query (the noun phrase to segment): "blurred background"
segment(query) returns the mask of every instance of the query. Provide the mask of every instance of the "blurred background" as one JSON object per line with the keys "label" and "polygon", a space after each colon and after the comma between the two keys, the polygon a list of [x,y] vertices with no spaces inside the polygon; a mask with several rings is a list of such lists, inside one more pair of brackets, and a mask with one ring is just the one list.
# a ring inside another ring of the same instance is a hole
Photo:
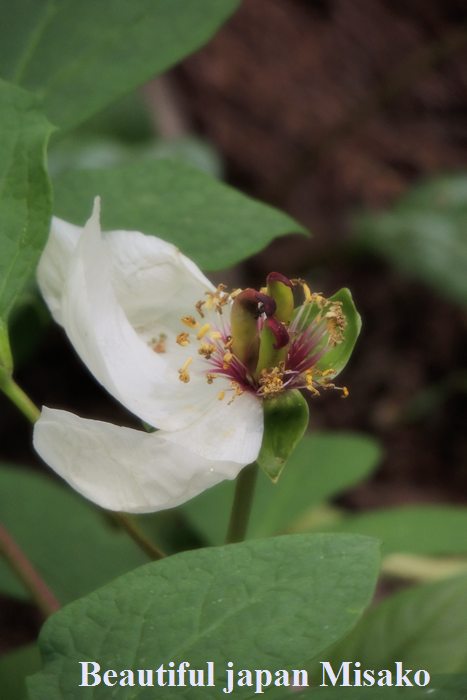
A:
{"label": "blurred background", "polygon": [[[207,46],[162,77],[51,146],[50,166],[56,174],[78,166],[95,167],[141,158],[176,157],[198,166],[250,195],[285,210],[311,230],[312,237],[288,236],[234,270],[217,274],[218,280],[234,285],[260,283],[271,269],[306,278],[313,289],[329,295],[344,285],[350,288],[363,319],[363,331],[343,380],[351,392],[346,402],[331,394],[311,402],[311,428],[356,430],[376,437],[383,446],[383,461],[374,476],[339,499],[337,504],[355,511],[406,504],[429,503],[465,504],[467,500],[467,23],[467,5],[459,0],[247,0]],[[45,403],[87,416],[129,424],[128,416],[98,387],[74,355],[60,330],[52,325],[34,290],[29,290],[15,316],[12,335],[18,381],[39,405]],[[5,461],[42,468],[30,447],[30,425],[1,397],[0,443]],[[33,638],[40,620],[30,604],[5,599],[0,611],[1,652]]]}

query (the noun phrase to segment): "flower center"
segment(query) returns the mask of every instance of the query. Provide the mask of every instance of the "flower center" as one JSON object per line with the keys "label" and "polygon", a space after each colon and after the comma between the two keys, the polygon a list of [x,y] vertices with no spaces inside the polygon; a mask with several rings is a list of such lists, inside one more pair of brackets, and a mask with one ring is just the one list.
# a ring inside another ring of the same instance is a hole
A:
{"label": "flower center", "polygon": [[[318,293],[312,293],[306,282],[300,279],[290,280],[280,273],[272,272],[267,277],[265,287],[258,291],[250,288],[227,292],[225,285],[220,284],[214,292],[206,292],[206,298],[195,303],[195,315],[184,316],[181,320],[185,328],[177,336],[177,343],[181,346],[193,345],[205,363],[204,375],[209,385],[218,379],[229,380],[219,392],[220,401],[230,392],[231,400],[248,390],[265,400],[289,389],[305,389],[313,396],[320,395],[320,389],[338,389],[345,398],[348,394],[347,387],[338,387],[331,382],[336,372],[331,368],[322,369],[322,361],[327,353],[343,341],[346,327],[346,319],[342,310],[342,302],[330,300]],[[180,381],[190,382],[189,370],[194,356],[188,358],[179,371]],[[303,299],[299,305],[295,306],[294,289],[301,289]]]}

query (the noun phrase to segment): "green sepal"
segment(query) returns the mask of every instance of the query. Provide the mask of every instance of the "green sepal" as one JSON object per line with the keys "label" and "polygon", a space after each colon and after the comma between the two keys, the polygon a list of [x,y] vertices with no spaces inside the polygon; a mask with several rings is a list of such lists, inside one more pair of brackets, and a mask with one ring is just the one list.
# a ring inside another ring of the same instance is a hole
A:
{"label": "green sepal", "polygon": [[[356,308],[350,291],[346,288],[342,288],[328,299],[329,302],[341,302],[342,306],[342,312],[346,319],[346,325],[343,342],[328,350],[325,354],[318,362],[316,368],[322,371],[333,371],[327,378],[332,379],[338,375],[345,367],[351,356],[362,326],[361,318]],[[305,328],[312,323],[320,311],[320,309],[316,303],[311,303],[306,306],[300,322],[301,328]],[[295,315],[297,315],[303,306],[295,310]]]}
{"label": "green sepal", "polygon": [[262,446],[257,459],[258,464],[273,482],[277,481],[288,459],[302,438],[308,425],[309,413],[307,402],[298,390],[291,390],[274,397],[265,399],[263,403],[264,417],[264,430]]}

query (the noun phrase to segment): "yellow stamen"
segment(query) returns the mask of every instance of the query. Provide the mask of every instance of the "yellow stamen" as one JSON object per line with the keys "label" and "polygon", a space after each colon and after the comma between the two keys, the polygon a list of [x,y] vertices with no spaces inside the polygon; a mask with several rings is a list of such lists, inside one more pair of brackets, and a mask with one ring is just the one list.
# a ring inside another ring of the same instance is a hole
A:
{"label": "yellow stamen", "polygon": [[231,292],[230,295],[229,294],[231,300],[233,300],[244,290],[240,288],[237,288],[237,289]]}
{"label": "yellow stamen", "polygon": [[205,323],[200,329],[197,334],[197,339],[200,340],[210,331],[211,327],[210,323]]}
{"label": "yellow stamen", "polygon": [[280,365],[270,369],[263,369],[260,374],[259,381],[260,386],[259,393],[261,395],[270,395],[280,393],[284,387],[283,377],[284,369],[284,364],[283,361]]}
{"label": "yellow stamen", "polygon": [[314,385],[313,381],[314,381],[313,371],[312,370],[308,370],[305,374],[306,389],[311,392],[312,396],[318,396],[321,394],[318,390]]}
{"label": "yellow stamen", "polygon": [[342,392],[342,398],[344,398],[344,399],[348,397],[350,392],[349,393],[349,389],[345,386],[341,388]]}
{"label": "yellow stamen", "polygon": [[188,367],[189,367],[193,360],[193,358],[189,357],[178,371],[179,373],[179,379],[184,383],[188,383],[190,380],[190,376],[188,371]]}
{"label": "yellow stamen", "polygon": [[233,354],[230,352],[228,351],[224,354],[223,359],[223,367],[224,369],[228,369],[228,368],[231,363],[233,358]]}
{"label": "yellow stamen", "polygon": [[177,344],[181,346],[187,346],[190,342],[189,334],[186,332],[182,332],[180,333],[179,333],[176,339]]}
{"label": "yellow stamen", "polygon": [[187,316],[182,317],[181,321],[187,326],[191,328],[195,328],[199,326],[199,324],[193,316],[189,315]]}
{"label": "yellow stamen", "polygon": [[230,384],[231,388],[234,390],[234,394],[228,403],[228,405],[231,405],[235,399],[237,397],[243,394],[245,392],[244,391],[238,382],[234,381],[231,381]]}
{"label": "yellow stamen", "polygon": [[340,344],[344,338],[344,333],[346,325],[346,318],[342,311],[342,302],[333,302],[331,305],[330,310],[326,312],[325,316],[326,320],[327,328],[329,335],[329,343],[333,346]]}
{"label": "yellow stamen", "polygon": [[335,372],[335,370],[331,368],[329,368],[320,372],[319,373],[321,377],[326,378],[333,375]]}
{"label": "yellow stamen", "polygon": [[216,350],[216,346],[212,344],[208,343],[204,343],[198,348],[198,353],[203,356],[207,358],[205,359],[210,359],[212,355],[215,351]]}
{"label": "yellow stamen", "polygon": [[222,334],[218,331],[213,331],[209,333],[209,337],[213,340],[217,340],[222,338]]}
{"label": "yellow stamen", "polygon": [[218,400],[222,401],[225,397],[225,391],[220,391],[217,396]]}
{"label": "yellow stamen", "polygon": [[205,303],[207,309],[215,309],[218,313],[222,314],[222,307],[228,303],[229,299],[229,295],[225,293],[226,285],[220,283],[214,292],[206,292],[207,299]]}
{"label": "yellow stamen", "polygon": [[218,375],[211,373],[207,373],[206,376],[207,382],[208,384],[212,384],[215,378],[216,380],[217,376]]}
{"label": "yellow stamen", "polygon": [[195,305],[195,307],[197,311],[202,318],[204,318],[204,314],[202,308],[205,304],[206,302],[203,300],[199,300]]}

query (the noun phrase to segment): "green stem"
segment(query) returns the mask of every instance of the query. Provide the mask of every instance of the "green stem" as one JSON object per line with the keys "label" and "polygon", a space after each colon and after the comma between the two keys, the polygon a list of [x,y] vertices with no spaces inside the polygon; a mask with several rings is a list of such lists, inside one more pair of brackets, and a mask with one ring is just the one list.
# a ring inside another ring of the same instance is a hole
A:
{"label": "green stem", "polygon": [[113,513],[112,516],[117,523],[123,527],[123,528],[143,551],[153,560],[159,560],[166,557],[166,554],[151,541],[146,536],[136,523],[134,519],[127,515],[122,513]]}
{"label": "green stem", "polygon": [[226,539],[226,543],[233,543],[243,541],[245,538],[248,526],[253,500],[258,471],[258,465],[255,463],[249,465],[242,470],[237,478],[235,492],[227,535]]}
{"label": "green stem", "polygon": [[16,575],[30,593],[32,598],[45,617],[49,616],[60,609],[60,604],[36,570],[5,527],[0,524],[0,552]]}
{"label": "green stem", "polygon": [[16,383],[10,375],[4,375],[0,383],[0,388],[3,392],[16,406],[25,416],[31,423],[35,423],[40,418],[40,411],[26,394]]}

